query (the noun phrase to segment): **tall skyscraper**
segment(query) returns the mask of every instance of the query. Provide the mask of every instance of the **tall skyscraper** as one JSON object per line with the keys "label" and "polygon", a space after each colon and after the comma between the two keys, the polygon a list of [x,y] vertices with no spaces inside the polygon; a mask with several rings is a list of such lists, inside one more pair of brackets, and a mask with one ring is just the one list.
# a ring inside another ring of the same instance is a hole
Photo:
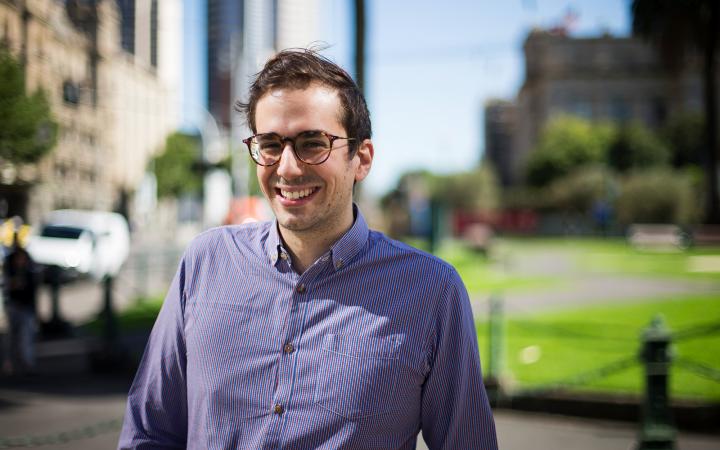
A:
{"label": "tall skyscraper", "polygon": [[219,124],[226,128],[230,128],[231,118],[230,114],[232,103],[232,84],[233,64],[237,64],[237,59],[243,44],[244,14],[245,1],[241,0],[208,0],[207,5],[208,48],[207,52],[208,62],[208,109]]}

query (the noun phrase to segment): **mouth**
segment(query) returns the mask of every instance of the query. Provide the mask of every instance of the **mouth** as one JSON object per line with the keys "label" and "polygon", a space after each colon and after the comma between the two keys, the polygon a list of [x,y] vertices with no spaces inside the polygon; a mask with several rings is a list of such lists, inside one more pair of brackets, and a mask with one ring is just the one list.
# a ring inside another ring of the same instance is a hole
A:
{"label": "mouth", "polygon": [[297,206],[306,203],[312,199],[319,190],[319,187],[309,187],[300,189],[296,188],[289,189],[281,188],[275,188],[276,194],[282,204],[286,206]]}

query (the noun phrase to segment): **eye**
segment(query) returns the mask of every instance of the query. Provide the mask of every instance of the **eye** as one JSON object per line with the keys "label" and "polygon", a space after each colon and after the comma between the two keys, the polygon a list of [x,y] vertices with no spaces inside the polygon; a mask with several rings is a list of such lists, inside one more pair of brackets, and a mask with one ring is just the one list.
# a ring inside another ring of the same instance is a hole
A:
{"label": "eye", "polygon": [[306,140],[302,141],[302,145],[303,149],[310,150],[315,149],[315,150],[319,149],[323,149],[327,147],[327,143],[319,139],[309,139],[311,140]]}
{"label": "eye", "polygon": [[330,145],[330,141],[323,133],[316,131],[307,131],[299,134],[297,141],[298,146],[302,151],[313,152],[320,152],[329,149]]}
{"label": "eye", "polygon": [[277,150],[281,147],[280,143],[276,142],[263,142],[259,144],[261,151],[273,151]]}
{"label": "eye", "polygon": [[266,152],[277,152],[281,151],[282,145],[280,138],[276,136],[271,134],[272,135],[261,135],[256,137],[255,142],[257,146],[259,151]]}

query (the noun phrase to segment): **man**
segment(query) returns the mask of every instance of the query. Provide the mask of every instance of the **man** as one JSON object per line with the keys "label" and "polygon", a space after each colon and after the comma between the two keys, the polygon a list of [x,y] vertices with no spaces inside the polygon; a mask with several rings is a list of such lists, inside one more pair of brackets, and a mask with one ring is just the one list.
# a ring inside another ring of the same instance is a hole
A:
{"label": "man", "polygon": [[190,244],[162,308],[129,396],[119,448],[264,449],[413,449],[420,429],[430,449],[497,449],[495,429],[482,381],[474,325],[466,290],[452,266],[369,229],[352,199],[353,185],[367,177],[374,155],[369,116],[362,94],[345,71],[310,50],[281,52],[267,63],[252,85],[248,103],[240,105],[254,134],[245,141],[257,166],[257,177],[277,220],[273,222],[214,229],[202,234]]}

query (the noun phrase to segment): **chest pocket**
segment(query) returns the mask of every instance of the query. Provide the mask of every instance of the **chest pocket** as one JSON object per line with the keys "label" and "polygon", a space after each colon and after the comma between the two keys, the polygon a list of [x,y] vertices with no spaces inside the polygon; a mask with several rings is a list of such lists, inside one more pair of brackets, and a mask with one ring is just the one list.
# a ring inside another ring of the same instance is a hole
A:
{"label": "chest pocket", "polygon": [[325,336],[323,340],[320,370],[317,379],[313,401],[319,406],[348,419],[359,419],[391,412],[396,409],[397,402],[393,401],[393,395],[399,374],[398,351],[401,342],[399,336],[373,338],[330,334]]}

